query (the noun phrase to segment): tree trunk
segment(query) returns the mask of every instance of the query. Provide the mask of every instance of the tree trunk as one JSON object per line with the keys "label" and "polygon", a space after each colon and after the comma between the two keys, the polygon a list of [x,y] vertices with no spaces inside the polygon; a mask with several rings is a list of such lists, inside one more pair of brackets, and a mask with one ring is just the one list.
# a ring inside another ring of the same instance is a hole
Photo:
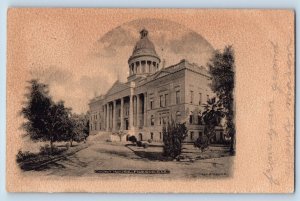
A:
{"label": "tree trunk", "polygon": [[70,142],[70,147],[72,147],[73,139],[71,139]]}
{"label": "tree trunk", "polygon": [[53,153],[53,142],[51,138],[50,143],[50,155],[54,154]]}

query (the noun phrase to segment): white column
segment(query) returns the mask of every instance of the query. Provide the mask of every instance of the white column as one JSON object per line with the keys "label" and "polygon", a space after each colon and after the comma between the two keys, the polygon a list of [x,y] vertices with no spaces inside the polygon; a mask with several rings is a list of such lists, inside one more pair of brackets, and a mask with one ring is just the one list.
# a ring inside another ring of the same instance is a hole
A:
{"label": "white column", "polygon": [[142,66],[142,73],[146,73],[146,65],[148,64],[144,63],[147,61],[143,61],[144,64]]}
{"label": "white column", "polygon": [[133,129],[133,96],[132,95],[129,97],[130,99],[129,114],[129,129]]}
{"label": "white column", "polygon": [[148,66],[148,73],[149,73],[153,72],[151,70],[151,64],[152,62],[150,60],[149,65],[147,62]]}
{"label": "white column", "polygon": [[106,121],[106,131],[109,131],[109,105],[107,104],[105,104],[105,108],[106,118],[105,123]]}
{"label": "white column", "polygon": [[154,61],[152,64],[153,73],[154,72],[156,72],[155,63]]}
{"label": "white column", "polygon": [[137,61],[135,64],[135,74],[137,74],[138,68]]}
{"label": "white column", "polygon": [[124,110],[124,98],[121,98],[121,102],[120,115],[120,122],[121,122],[120,126],[120,130],[124,130],[124,124],[123,126],[124,122],[123,112]]}
{"label": "white column", "polygon": [[132,74],[133,76],[135,73],[135,63],[133,63]]}
{"label": "white column", "polygon": [[138,129],[140,126],[140,99],[139,95],[135,96],[137,97],[137,102],[136,117],[136,125]]}
{"label": "white column", "polygon": [[112,121],[113,125],[112,127],[114,132],[115,131],[117,130],[117,123],[116,118],[117,120],[116,116],[117,118],[116,102],[116,100],[114,100],[113,103],[112,113],[113,119],[113,123]]}
{"label": "white column", "polygon": [[109,131],[111,128],[111,107],[109,102],[108,104],[108,119]]}
{"label": "white column", "polygon": [[144,127],[147,126],[147,93],[144,93],[144,120],[143,125]]}
{"label": "white column", "polygon": [[109,112],[110,116],[109,114],[109,121],[110,129],[111,131],[113,127],[112,126],[112,105],[110,102],[109,107]]}
{"label": "white column", "polygon": [[138,61],[139,65],[138,71],[139,75],[142,71],[142,68],[141,61]]}

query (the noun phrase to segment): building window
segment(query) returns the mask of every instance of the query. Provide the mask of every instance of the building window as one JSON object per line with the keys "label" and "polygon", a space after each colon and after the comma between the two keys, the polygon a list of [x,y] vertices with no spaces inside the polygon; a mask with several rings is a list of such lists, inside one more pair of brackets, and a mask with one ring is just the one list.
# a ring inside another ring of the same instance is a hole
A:
{"label": "building window", "polygon": [[192,105],[194,97],[194,92],[192,91],[190,91],[190,102]]}
{"label": "building window", "polygon": [[161,125],[162,121],[162,117],[159,117],[159,125]]}
{"label": "building window", "polygon": [[190,124],[194,123],[193,122],[193,114],[190,114],[189,121]]}
{"label": "building window", "polygon": [[150,135],[151,135],[151,140],[155,139],[154,138],[152,131]]}
{"label": "building window", "polygon": [[176,91],[176,104],[180,104],[180,91]]}
{"label": "building window", "polygon": [[167,117],[163,117],[162,119],[163,125],[166,125],[167,121],[168,123],[168,118]]}
{"label": "building window", "polygon": [[198,124],[201,125],[202,125],[202,120],[200,112],[198,115]]}
{"label": "building window", "polygon": [[180,111],[177,111],[176,114],[176,122],[180,122],[181,115]]}
{"label": "building window", "polygon": [[151,115],[151,126],[154,126],[154,115]]}
{"label": "building window", "polygon": [[154,104],[153,106],[154,103],[153,98],[150,98],[150,109],[153,109]]}
{"label": "building window", "polygon": [[164,106],[166,107],[168,104],[167,105],[168,101],[168,94],[165,94],[165,102]]}
{"label": "building window", "polygon": [[207,95],[207,102],[209,99],[209,95]]}
{"label": "building window", "polygon": [[199,138],[202,138],[203,136],[203,135],[202,131],[199,131]]}
{"label": "building window", "polygon": [[160,131],[159,135],[160,133],[159,137],[160,135],[160,141],[162,138],[162,133]]}
{"label": "building window", "polygon": [[194,132],[192,130],[190,133],[190,140],[193,140],[194,138]]}
{"label": "building window", "polygon": [[163,107],[163,95],[160,95],[160,107]]}
{"label": "building window", "polygon": [[203,104],[202,103],[202,93],[199,93],[199,105]]}

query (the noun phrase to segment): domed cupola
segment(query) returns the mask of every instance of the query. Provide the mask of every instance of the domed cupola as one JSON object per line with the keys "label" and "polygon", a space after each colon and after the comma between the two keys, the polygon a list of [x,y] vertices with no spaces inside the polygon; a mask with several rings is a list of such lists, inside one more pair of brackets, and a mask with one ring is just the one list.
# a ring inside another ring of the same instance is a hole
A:
{"label": "domed cupola", "polygon": [[153,73],[158,72],[159,68],[160,59],[156,53],[154,44],[149,40],[148,35],[148,30],[144,29],[140,31],[140,39],[136,44],[134,48],[133,52],[128,61],[130,74],[128,78],[128,80],[130,80],[134,79],[139,76],[146,76]]}

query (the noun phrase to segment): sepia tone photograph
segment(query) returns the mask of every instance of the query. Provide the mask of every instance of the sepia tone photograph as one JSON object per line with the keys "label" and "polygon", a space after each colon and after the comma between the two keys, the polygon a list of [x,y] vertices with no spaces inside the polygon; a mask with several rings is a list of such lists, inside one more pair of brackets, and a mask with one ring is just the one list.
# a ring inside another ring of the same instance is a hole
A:
{"label": "sepia tone photograph", "polygon": [[[8,74],[7,159],[8,191],[27,192],[261,192],[290,192],[293,187],[293,145],[294,63],[293,12],[286,10],[217,10],[183,9],[10,9],[8,13]],[[272,37],[260,35],[265,29],[275,29]],[[284,165],[276,163],[283,154],[287,158]],[[261,188],[249,183],[253,180],[261,183]],[[278,15],[284,18],[273,25]],[[257,93],[259,101],[253,99],[252,93]],[[286,71],[280,62],[288,63]],[[251,24],[242,24],[250,19],[254,19]],[[240,184],[236,189],[229,186]],[[286,135],[281,137],[283,127]],[[281,119],[284,127],[277,123]],[[259,33],[255,36],[254,26]],[[283,22],[286,27],[281,29]]]}

